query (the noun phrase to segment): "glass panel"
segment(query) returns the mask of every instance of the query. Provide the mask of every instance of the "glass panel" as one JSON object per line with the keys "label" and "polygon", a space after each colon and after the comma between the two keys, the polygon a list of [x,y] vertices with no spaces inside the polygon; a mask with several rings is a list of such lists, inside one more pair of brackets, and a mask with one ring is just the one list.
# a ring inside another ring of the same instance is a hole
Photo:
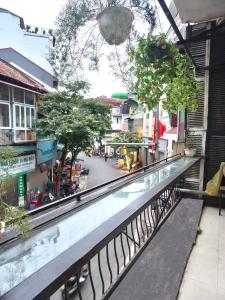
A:
{"label": "glass panel", "polygon": [[18,106],[15,107],[16,111],[16,127],[20,127],[20,107]]}
{"label": "glass panel", "polygon": [[35,109],[33,108],[31,108],[31,128],[34,128],[35,126]]}
{"label": "glass panel", "polygon": [[27,133],[27,140],[35,140],[36,138],[36,133],[34,131],[30,130],[28,130]]}
{"label": "glass panel", "polygon": [[25,91],[25,103],[30,105],[34,105],[34,93],[27,91]]}
{"label": "glass panel", "polygon": [[23,130],[16,130],[16,141],[22,141],[26,140],[25,135],[25,131]]}
{"label": "glass panel", "polygon": [[17,88],[14,87],[14,101],[17,102],[24,103],[24,90]]}
{"label": "glass panel", "polygon": [[[59,218],[45,227],[41,227],[40,230],[34,230],[31,235],[18,241],[13,242],[0,249],[0,295],[2,295],[25,279],[73,245],[76,243],[79,248],[79,241],[95,230],[132,203],[136,201],[139,197],[145,193],[151,194],[151,190],[163,181],[171,176],[179,175],[182,169],[191,162],[197,159],[184,157],[173,162],[139,178],[135,179],[126,185],[99,199],[88,206],[85,206],[78,211],[73,212],[68,216],[63,218]],[[70,229],[76,227],[75,233]],[[91,218],[91,222],[86,222]]]}
{"label": "glass panel", "polygon": [[0,100],[10,101],[9,100],[9,89],[7,85],[0,83]]}
{"label": "glass panel", "polygon": [[30,112],[30,108],[28,107],[26,107],[26,128],[30,128],[31,126]]}
{"label": "glass panel", "polygon": [[25,108],[21,106],[21,127],[25,127]]}
{"label": "glass panel", "polygon": [[0,103],[0,127],[10,127],[10,120],[9,109],[9,105]]}

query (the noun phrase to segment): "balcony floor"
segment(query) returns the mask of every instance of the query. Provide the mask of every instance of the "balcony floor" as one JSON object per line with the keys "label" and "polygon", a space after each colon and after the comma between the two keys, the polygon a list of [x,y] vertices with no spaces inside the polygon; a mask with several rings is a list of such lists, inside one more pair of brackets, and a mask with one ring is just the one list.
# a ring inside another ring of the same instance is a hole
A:
{"label": "balcony floor", "polygon": [[[109,300],[128,300],[132,299],[143,300],[149,299],[154,300],[176,300],[182,280],[186,264],[187,264],[193,245],[195,241],[202,210],[203,200],[187,199],[181,199],[181,201],[166,221],[161,227],[155,236],[140,255],[137,260],[114,291]],[[191,297],[192,300],[200,300],[196,297]]]}
{"label": "balcony floor", "polygon": [[200,224],[200,228],[203,232],[198,235],[196,243],[192,251],[185,271],[178,298],[178,300],[191,300],[195,299],[202,300],[225,300],[225,224],[225,210],[222,210],[222,215],[218,216],[218,208],[204,207]]}

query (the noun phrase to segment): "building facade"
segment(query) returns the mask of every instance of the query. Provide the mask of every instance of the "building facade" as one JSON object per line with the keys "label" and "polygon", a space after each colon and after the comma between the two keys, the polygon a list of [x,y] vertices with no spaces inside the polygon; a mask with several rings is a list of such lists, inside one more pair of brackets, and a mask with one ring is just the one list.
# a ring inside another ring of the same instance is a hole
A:
{"label": "building facade", "polygon": [[[46,183],[48,179],[48,171],[54,164],[56,157],[56,143],[54,139],[37,141],[35,126],[37,118],[37,104],[39,99],[42,94],[46,93],[44,86],[34,80],[4,60],[0,59],[0,151],[6,151],[9,149],[13,151],[14,159],[13,165],[8,166],[7,173],[10,177],[10,188],[5,191],[6,196],[6,200],[10,205],[17,206],[24,206],[28,205],[31,194],[38,189],[44,192],[46,189]],[[5,162],[2,161],[0,167],[0,181],[5,177],[4,166]],[[37,145],[40,150],[38,152]],[[45,169],[43,164],[45,164]]]}

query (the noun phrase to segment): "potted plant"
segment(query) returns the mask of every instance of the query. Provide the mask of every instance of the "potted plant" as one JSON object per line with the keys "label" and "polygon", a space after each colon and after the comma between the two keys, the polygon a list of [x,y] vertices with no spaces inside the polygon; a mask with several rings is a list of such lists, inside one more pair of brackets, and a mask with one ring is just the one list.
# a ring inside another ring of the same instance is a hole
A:
{"label": "potted plant", "polygon": [[38,26],[37,28],[36,26],[34,32],[35,30],[35,34],[37,34],[39,30]]}
{"label": "potted plant", "polygon": [[194,157],[196,154],[197,149],[195,148],[194,148],[193,144],[193,140],[190,134],[187,131],[186,135],[185,144],[185,148],[184,150],[185,156],[190,157]]}
{"label": "potted plant", "polygon": [[192,108],[192,111],[196,111],[198,104],[198,97],[197,97],[200,86],[194,77],[192,65],[188,57],[179,52],[179,51],[172,42],[171,43],[164,34],[157,35],[147,35],[140,38],[138,44],[130,49],[130,58],[132,63],[131,72],[133,72],[136,78],[133,88],[137,93],[138,100],[142,102],[147,103],[149,110],[153,109],[162,100],[163,107],[170,113],[175,113],[178,109],[183,112],[186,107]]}
{"label": "potted plant", "polygon": [[30,32],[31,27],[29,26],[31,25],[26,25],[26,31],[29,32]]}
{"label": "potted plant", "polygon": [[29,230],[29,225],[25,217],[25,209],[18,207],[13,207],[7,203],[7,192],[11,187],[11,177],[9,173],[9,168],[15,164],[15,159],[16,153],[13,152],[10,147],[7,147],[6,150],[0,150],[0,169],[1,173],[0,184],[0,238],[3,236],[8,226],[9,227],[13,227],[17,229],[20,234],[23,234]]}
{"label": "potted plant", "polygon": [[[126,44],[124,48],[111,47],[108,57],[115,76],[122,78],[123,82],[128,81],[130,76],[124,76],[124,73],[130,73],[124,60],[129,60],[127,50],[132,42],[135,44],[139,37],[140,26],[137,24],[141,22],[148,28],[149,32],[152,32],[156,26],[156,8],[155,4],[151,4],[148,0],[106,0],[100,1],[84,0],[70,0],[65,6],[60,13],[57,20],[54,35],[57,41],[50,54],[50,62],[55,72],[62,82],[66,81],[73,75],[76,79],[83,75],[84,63],[86,66],[86,59],[90,60],[89,68],[98,70],[99,64],[99,59],[105,52],[103,49],[104,41],[111,45],[118,45],[124,42]],[[90,29],[84,31],[85,26]],[[124,63],[121,63],[121,56]],[[117,68],[117,63],[121,67]],[[121,55],[120,51],[125,53]],[[135,23],[136,19],[139,22]]]}

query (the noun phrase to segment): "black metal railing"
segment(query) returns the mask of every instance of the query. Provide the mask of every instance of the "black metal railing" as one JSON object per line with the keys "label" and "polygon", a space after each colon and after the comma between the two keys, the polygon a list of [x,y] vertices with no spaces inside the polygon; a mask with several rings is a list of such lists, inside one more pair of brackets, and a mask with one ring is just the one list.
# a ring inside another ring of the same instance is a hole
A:
{"label": "black metal railing", "polygon": [[[88,266],[89,275],[83,284],[79,280],[82,269],[81,265],[74,269],[74,271],[68,276],[68,280],[70,276],[76,276],[76,290],[73,299],[87,299],[107,299],[137,258],[153,237],[159,228],[175,207],[181,198],[175,182],[167,187],[158,195],[152,199],[143,207],[128,219],[127,222],[119,227],[119,231],[111,234],[109,240],[101,242],[100,249],[94,249],[91,255],[82,259],[82,264]],[[58,293],[61,292],[64,299],[69,299],[70,295],[70,283],[67,281]]]}

